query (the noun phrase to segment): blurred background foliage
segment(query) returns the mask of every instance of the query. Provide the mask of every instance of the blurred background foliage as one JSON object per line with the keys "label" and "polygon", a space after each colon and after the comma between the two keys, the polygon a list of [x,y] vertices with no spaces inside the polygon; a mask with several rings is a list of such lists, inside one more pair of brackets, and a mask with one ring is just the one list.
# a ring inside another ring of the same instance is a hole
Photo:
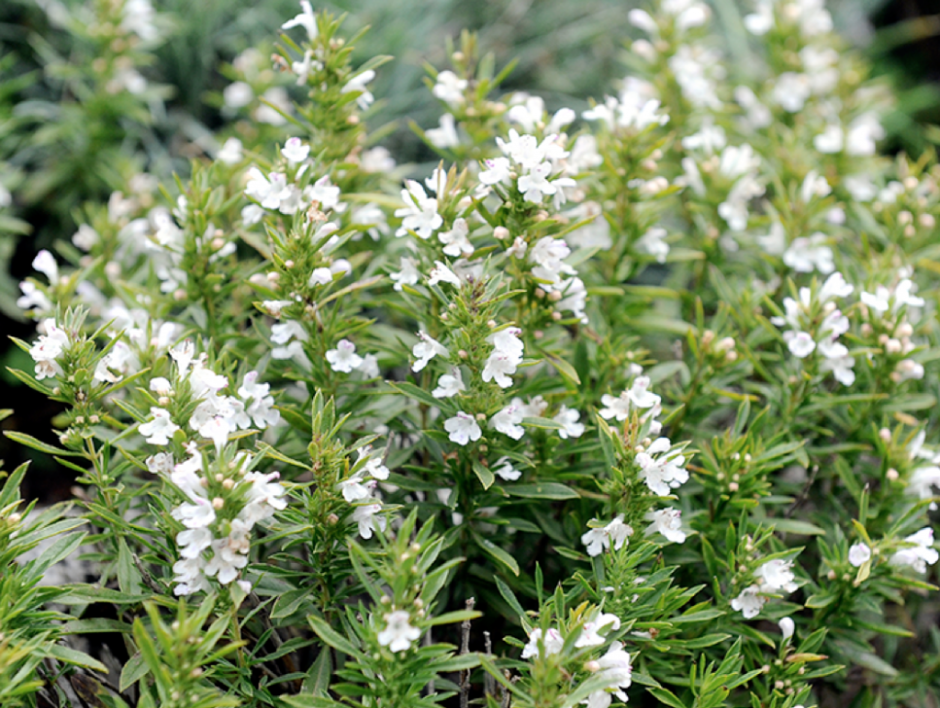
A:
{"label": "blurred background foliage", "polygon": [[[112,191],[125,189],[129,178],[143,169],[161,179],[189,171],[189,162],[213,143],[213,134],[226,129],[229,117],[222,108],[221,92],[231,83],[230,63],[247,48],[273,43],[280,25],[299,11],[296,0],[153,0],[154,9],[166,16],[162,36],[134,51],[103,40],[81,23],[82,10],[107,15],[111,0],[1,0],[0,5],[0,315],[3,334],[30,337],[34,326],[23,321],[15,304],[19,281],[27,274],[36,251],[72,236],[83,202],[106,201]],[[441,69],[448,65],[447,42],[466,28],[477,31],[482,50],[492,52],[499,67],[514,59],[519,62],[503,87],[542,95],[550,111],[565,105],[581,112],[589,100],[615,91],[615,82],[624,76],[625,43],[635,31],[625,20],[629,8],[645,6],[642,0],[347,0],[343,2],[314,2],[315,7],[346,14],[348,33],[369,25],[367,39],[356,46],[360,63],[379,53],[394,57],[371,86],[377,100],[370,119],[374,126],[389,125],[384,144],[400,162],[423,163],[434,157],[408,127],[410,120],[425,128],[436,126],[441,109],[424,84],[427,63]],[[897,100],[883,118],[887,149],[919,155],[940,140],[940,7],[935,0],[829,0],[828,6],[843,37],[866,52],[875,73],[893,85]],[[23,367],[15,358],[25,355],[5,339],[0,345],[0,403],[17,411],[2,424],[49,440],[48,422],[58,411],[6,373],[6,366]],[[752,7],[748,0],[711,0],[719,23],[730,39],[736,66],[747,67],[752,38],[746,35],[740,18]],[[133,63],[147,81],[147,91],[112,93],[99,57]],[[70,481],[52,460],[34,459],[34,466],[48,473],[45,483],[25,492],[53,499],[68,497]],[[0,437],[0,456],[13,466],[26,448],[13,449]]]}

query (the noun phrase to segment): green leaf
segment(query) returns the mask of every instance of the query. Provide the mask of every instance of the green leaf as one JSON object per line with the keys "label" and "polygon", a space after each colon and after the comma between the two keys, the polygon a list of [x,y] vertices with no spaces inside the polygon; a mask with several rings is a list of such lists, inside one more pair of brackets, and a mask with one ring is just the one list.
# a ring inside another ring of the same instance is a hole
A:
{"label": "green leaf", "polygon": [[16,431],[4,431],[4,435],[8,438],[30,448],[50,455],[73,456],[81,456],[81,453],[71,452],[48,444],[41,441],[30,435]]}
{"label": "green leaf", "polygon": [[324,697],[328,696],[328,690],[332,673],[332,667],[331,652],[323,648],[307,673],[307,677],[304,681],[302,689],[304,693],[308,693],[317,696]]}
{"label": "green leaf", "polygon": [[494,576],[496,587],[500,594],[514,612],[521,618],[526,616],[525,612],[511,588],[498,576]]}
{"label": "green leaf", "polygon": [[537,483],[508,486],[504,487],[505,491],[513,496],[528,498],[560,500],[569,499],[574,499],[579,497],[578,493],[573,489],[561,483],[549,482]]}
{"label": "green leaf", "polygon": [[433,617],[426,622],[426,626],[433,626],[457,623],[482,617],[482,613],[474,610],[458,610]]}
{"label": "green leaf", "polygon": [[661,703],[672,708],[687,708],[687,706],[674,694],[666,688],[647,688],[647,691],[656,699]]}
{"label": "green leaf", "polygon": [[475,458],[472,463],[473,470],[483,486],[484,489],[489,489],[495,481],[494,473],[479,460]]}
{"label": "green leaf", "polygon": [[520,572],[517,561],[506,551],[489,540],[481,536],[477,532],[472,532],[473,537],[479,547],[485,552],[497,561],[508,568],[516,577]]}
{"label": "green leaf", "polygon": [[439,406],[441,402],[436,399],[427,391],[409,382],[387,382],[389,386],[400,393],[421,403],[431,406]]}
{"label": "green leaf", "polygon": [[307,619],[312,628],[321,640],[336,650],[355,658],[359,658],[361,654],[355,646],[345,637],[336,632],[333,628],[322,619],[313,615],[309,615]]}
{"label": "green leaf", "polygon": [[119,539],[118,549],[117,568],[118,583],[122,592],[133,595],[138,595],[142,593],[143,589],[143,580],[141,575],[133,560],[131,552],[124,538]]}
{"label": "green leaf", "polygon": [[140,652],[137,652],[130,658],[124,666],[121,672],[119,682],[119,690],[123,692],[143,677],[148,674],[150,670],[149,666],[145,663]]}
{"label": "green leaf", "polygon": [[50,645],[47,649],[49,655],[65,663],[79,666],[106,674],[108,673],[107,667],[99,661],[88,655],[80,651],[59,645]]}
{"label": "green leaf", "polygon": [[809,522],[794,519],[778,518],[768,519],[767,522],[774,527],[775,531],[780,532],[791,533],[799,535],[818,535],[823,536],[827,534],[825,530]]}
{"label": "green leaf", "polygon": [[528,427],[553,430],[563,430],[565,426],[551,419],[539,417],[526,417],[522,419],[522,424]]}
{"label": "green leaf", "polygon": [[581,385],[581,381],[575,369],[571,364],[552,353],[542,350],[538,350],[552,365],[558,372],[566,382],[568,389],[575,389]]}

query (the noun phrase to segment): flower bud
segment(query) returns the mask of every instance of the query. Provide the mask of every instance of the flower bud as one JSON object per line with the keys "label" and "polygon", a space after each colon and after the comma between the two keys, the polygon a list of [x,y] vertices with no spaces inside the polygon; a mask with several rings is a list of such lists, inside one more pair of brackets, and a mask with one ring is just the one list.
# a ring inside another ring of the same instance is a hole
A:
{"label": "flower bud", "polygon": [[889,481],[893,482],[898,480],[899,476],[898,471],[894,468],[889,468],[886,472],[886,477]]}
{"label": "flower bud", "polygon": [[888,428],[881,428],[878,433],[879,437],[882,441],[886,443],[890,442],[892,437],[891,432]]}
{"label": "flower bud", "polygon": [[505,226],[499,226],[494,229],[494,237],[498,240],[502,240],[506,239],[510,237],[510,232]]}

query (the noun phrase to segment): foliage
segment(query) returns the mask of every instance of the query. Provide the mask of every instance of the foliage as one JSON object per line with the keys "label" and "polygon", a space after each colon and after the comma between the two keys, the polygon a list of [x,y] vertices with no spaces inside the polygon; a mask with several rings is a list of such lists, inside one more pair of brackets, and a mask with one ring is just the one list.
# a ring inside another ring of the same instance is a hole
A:
{"label": "foliage", "polygon": [[[343,19],[302,4],[273,46],[244,52],[224,70],[230,84],[211,98],[229,120],[173,181],[117,166],[106,151],[119,123],[150,129],[134,72],[148,60],[134,48],[160,36],[139,1],[119,5],[123,24],[83,25],[89,61],[59,68],[71,94],[51,108],[68,117],[88,103],[101,109],[80,126],[73,116],[49,123],[49,143],[33,154],[68,184],[75,142],[104,130],[93,151],[111,197],[84,203],[77,232],[37,255],[18,304],[39,324],[31,341],[14,340],[32,364],[10,374],[61,406],[54,445],[18,431],[6,436],[78,474],[80,516],[21,508],[18,489],[26,467],[11,473],[0,496],[0,556],[12,570],[0,580],[0,694],[10,705],[362,707],[459,705],[608,708],[613,702],[668,706],[929,705],[937,699],[938,639],[928,626],[937,560],[931,520],[940,473],[936,439],[939,170],[934,153],[888,159],[877,151],[891,92],[832,31],[831,15],[818,3],[760,3],[739,21],[749,34],[714,34],[710,7],[693,0],[665,0],[651,12],[630,10],[629,78],[581,112],[504,88],[509,74],[469,31],[448,46],[446,67],[427,66],[427,85],[443,116],[412,131],[440,161],[415,181],[386,148],[371,88],[389,57],[360,58],[366,32],[345,35]],[[80,552],[95,582],[43,587],[45,572]],[[100,634],[103,647],[75,648]]]}

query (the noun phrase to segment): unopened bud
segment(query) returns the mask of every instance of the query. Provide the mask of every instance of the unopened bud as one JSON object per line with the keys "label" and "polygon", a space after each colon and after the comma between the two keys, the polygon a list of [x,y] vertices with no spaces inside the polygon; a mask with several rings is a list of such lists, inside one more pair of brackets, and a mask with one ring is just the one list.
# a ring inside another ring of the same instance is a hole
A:
{"label": "unopened bud", "polygon": [[467,359],[469,355],[467,351],[462,349],[458,351],[458,356],[462,359]]}
{"label": "unopened bud", "polygon": [[898,326],[896,332],[897,336],[901,338],[910,337],[913,333],[913,328],[911,324],[905,322]]}
{"label": "unopened bud", "polygon": [[220,497],[215,497],[212,501],[212,505],[215,510],[221,510],[224,506],[224,500]]}
{"label": "unopened bud", "polygon": [[887,428],[881,428],[878,434],[881,440],[886,443],[891,441],[892,436],[891,431]]}
{"label": "unopened bud", "polygon": [[486,419],[486,415],[482,413],[478,413],[477,415],[476,413],[476,419],[481,422],[485,421]]}
{"label": "unopened bud", "polygon": [[494,237],[498,240],[502,240],[506,239],[510,237],[510,232],[505,226],[499,226],[494,229]]}
{"label": "unopened bud", "polygon": [[894,468],[889,468],[886,472],[886,477],[889,481],[893,482],[898,480],[899,476],[898,471]]}
{"label": "unopened bud", "polygon": [[230,491],[230,490],[234,488],[235,484],[234,480],[230,479],[225,479],[222,483],[223,488]]}
{"label": "unopened bud", "polygon": [[548,295],[548,299],[552,302],[557,302],[562,299],[562,294],[559,290],[554,290]]}

